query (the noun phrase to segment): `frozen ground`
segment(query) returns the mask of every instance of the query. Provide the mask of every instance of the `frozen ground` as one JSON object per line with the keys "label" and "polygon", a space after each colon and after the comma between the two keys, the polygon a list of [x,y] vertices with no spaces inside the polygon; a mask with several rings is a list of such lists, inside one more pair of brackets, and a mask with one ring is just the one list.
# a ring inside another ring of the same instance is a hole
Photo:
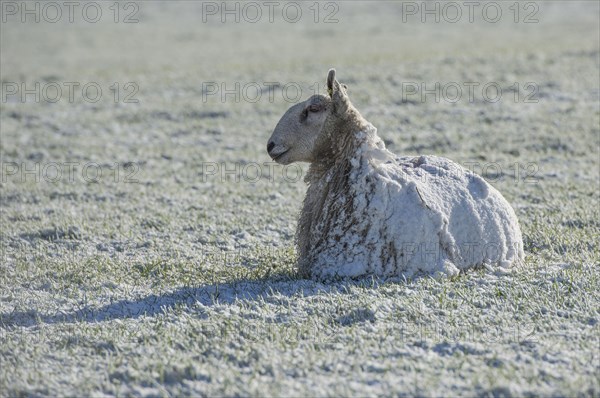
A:
{"label": "frozen ground", "polygon": [[[504,17],[495,25],[477,17],[475,23],[421,22],[418,16],[403,22],[402,3],[337,2],[336,23],[321,23],[333,9],[321,2],[318,24],[309,3],[302,3],[303,19],[289,24],[278,13],[270,24],[265,13],[260,23],[202,21],[202,2],[138,2],[137,24],[121,23],[136,8],[122,9],[116,24],[109,3],[102,3],[104,19],[92,25],[75,13],[76,23],[21,22],[12,16],[0,25],[2,100],[0,104],[1,149],[0,388],[1,395],[235,395],[239,396],[374,395],[600,396],[599,147],[599,9],[596,2],[538,2],[537,23],[515,23],[509,2],[501,2]],[[306,99],[313,83],[323,85],[328,67],[335,67],[357,106],[396,154],[442,154],[483,174],[513,205],[521,222],[527,256],[525,266],[508,276],[475,272],[448,280],[381,281],[372,279],[322,284],[299,278],[293,271],[295,219],[306,189],[295,168],[272,167],[264,147],[273,127],[288,105],[281,89],[299,83]],[[465,92],[454,104],[452,91],[435,96],[406,95],[411,87],[436,84],[457,83]],[[24,81],[29,89],[39,82],[41,100],[9,94]],[[223,83],[234,89],[240,83],[240,101],[209,94]],[[498,102],[485,101],[480,87],[494,82],[504,93]],[[97,103],[81,96],[81,86],[94,81],[103,91]],[[81,83],[70,102],[66,86],[70,82]],[[63,96],[53,104],[45,99],[55,98],[55,83],[63,87]],[[520,3],[519,22],[533,10]],[[466,83],[479,83],[470,102]],[[257,86],[264,91],[259,101],[251,102]],[[139,103],[123,102],[130,92]]]}

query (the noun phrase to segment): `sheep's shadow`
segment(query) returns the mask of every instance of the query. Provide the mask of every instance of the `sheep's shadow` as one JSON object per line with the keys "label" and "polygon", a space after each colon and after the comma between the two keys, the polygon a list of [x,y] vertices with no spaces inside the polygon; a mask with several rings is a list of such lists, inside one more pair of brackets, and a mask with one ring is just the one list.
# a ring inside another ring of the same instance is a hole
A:
{"label": "sheep's shadow", "polygon": [[50,315],[41,313],[35,310],[0,313],[0,327],[6,328],[15,327],[28,327],[43,324],[70,323],[83,322],[96,323],[119,319],[133,319],[141,317],[151,317],[169,310],[177,306],[185,306],[192,308],[231,304],[239,300],[246,301],[261,301],[278,300],[280,296],[288,297],[297,296],[310,296],[320,293],[340,292],[352,285],[362,284],[357,281],[343,281],[331,284],[327,284],[305,279],[263,279],[261,280],[240,280],[228,283],[217,283],[195,287],[185,287],[159,294],[153,294],[138,298],[121,300],[100,306],[88,305],[75,311],[66,313],[62,312]]}

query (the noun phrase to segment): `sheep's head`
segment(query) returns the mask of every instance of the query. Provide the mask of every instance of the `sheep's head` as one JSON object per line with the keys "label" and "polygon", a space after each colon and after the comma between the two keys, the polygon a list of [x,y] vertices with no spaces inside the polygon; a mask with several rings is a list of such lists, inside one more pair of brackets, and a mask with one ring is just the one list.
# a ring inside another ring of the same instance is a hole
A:
{"label": "sheep's head", "polygon": [[290,107],[277,124],[268,142],[267,150],[272,159],[281,164],[288,164],[299,161],[313,162],[317,156],[316,149],[320,142],[335,129],[336,120],[341,120],[351,106],[345,90],[345,86],[340,84],[335,78],[335,70],[331,69],[328,74],[327,81],[328,95],[313,95],[307,100]]}

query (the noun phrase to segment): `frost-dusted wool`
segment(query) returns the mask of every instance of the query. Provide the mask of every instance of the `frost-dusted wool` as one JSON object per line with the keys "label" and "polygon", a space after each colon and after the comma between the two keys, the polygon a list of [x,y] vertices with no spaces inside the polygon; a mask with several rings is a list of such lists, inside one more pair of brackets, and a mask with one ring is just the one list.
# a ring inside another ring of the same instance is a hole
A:
{"label": "frost-dusted wool", "polygon": [[479,176],[444,158],[433,156],[398,157],[386,149],[375,128],[360,115],[350,102],[343,86],[337,83],[333,69],[328,76],[329,96],[315,96],[289,109],[278,124],[269,142],[268,151],[276,161],[286,164],[296,161],[309,161],[311,165],[306,180],[309,185],[300,218],[296,237],[299,255],[298,265],[301,271],[315,278],[354,277],[371,274],[379,276],[450,275],[478,266],[509,268],[523,259],[522,235],[514,211],[500,193]]}
{"label": "frost-dusted wool", "polygon": [[[323,175],[309,180],[310,185],[301,219],[308,218],[310,227],[301,228],[298,238],[301,246],[300,267],[316,277],[373,275],[388,276],[411,276],[418,273],[433,274],[439,272],[449,275],[457,274],[461,270],[484,264],[508,268],[522,257],[521,235],[514,212],[498,191],[481,178],[447,159],[432,156],[410,157],[397,157],[385,149],[381,140],[376,138],[376,131],[372,127],[367,131],[355,133],[355,138],[360,144],[351,158],[330,169]],[[343,182],[332,183],[336,178],[336,174],[343,176]],[[323,205],[312,208],[315,201]]]}

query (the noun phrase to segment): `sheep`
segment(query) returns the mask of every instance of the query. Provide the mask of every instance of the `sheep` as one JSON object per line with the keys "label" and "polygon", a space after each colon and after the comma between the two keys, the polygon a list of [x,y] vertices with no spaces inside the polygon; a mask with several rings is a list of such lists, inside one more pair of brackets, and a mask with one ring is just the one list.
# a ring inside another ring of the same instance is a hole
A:
{"label": "sheep", "polygon": [[285,165],[295,162],[311,163],[305,178],[308,188],[300,214],[296,233],[297,267],[302,274],[316,279],[353,278],[365,276],[410,278],[425,275],[452,276],[473,268],[484,268],[507,272],[524,258],[522,236],[515,212],[501,194],[481,177],[448,159],[435,156],[397,156],[387,150],[375,127],[363,117],[350,101],[346,87],[335,79],[335,69],[330,69],[327,78],[327,95],[317,94],[289,108],[277,124],[267,144],[267,152],[275,162]]}

